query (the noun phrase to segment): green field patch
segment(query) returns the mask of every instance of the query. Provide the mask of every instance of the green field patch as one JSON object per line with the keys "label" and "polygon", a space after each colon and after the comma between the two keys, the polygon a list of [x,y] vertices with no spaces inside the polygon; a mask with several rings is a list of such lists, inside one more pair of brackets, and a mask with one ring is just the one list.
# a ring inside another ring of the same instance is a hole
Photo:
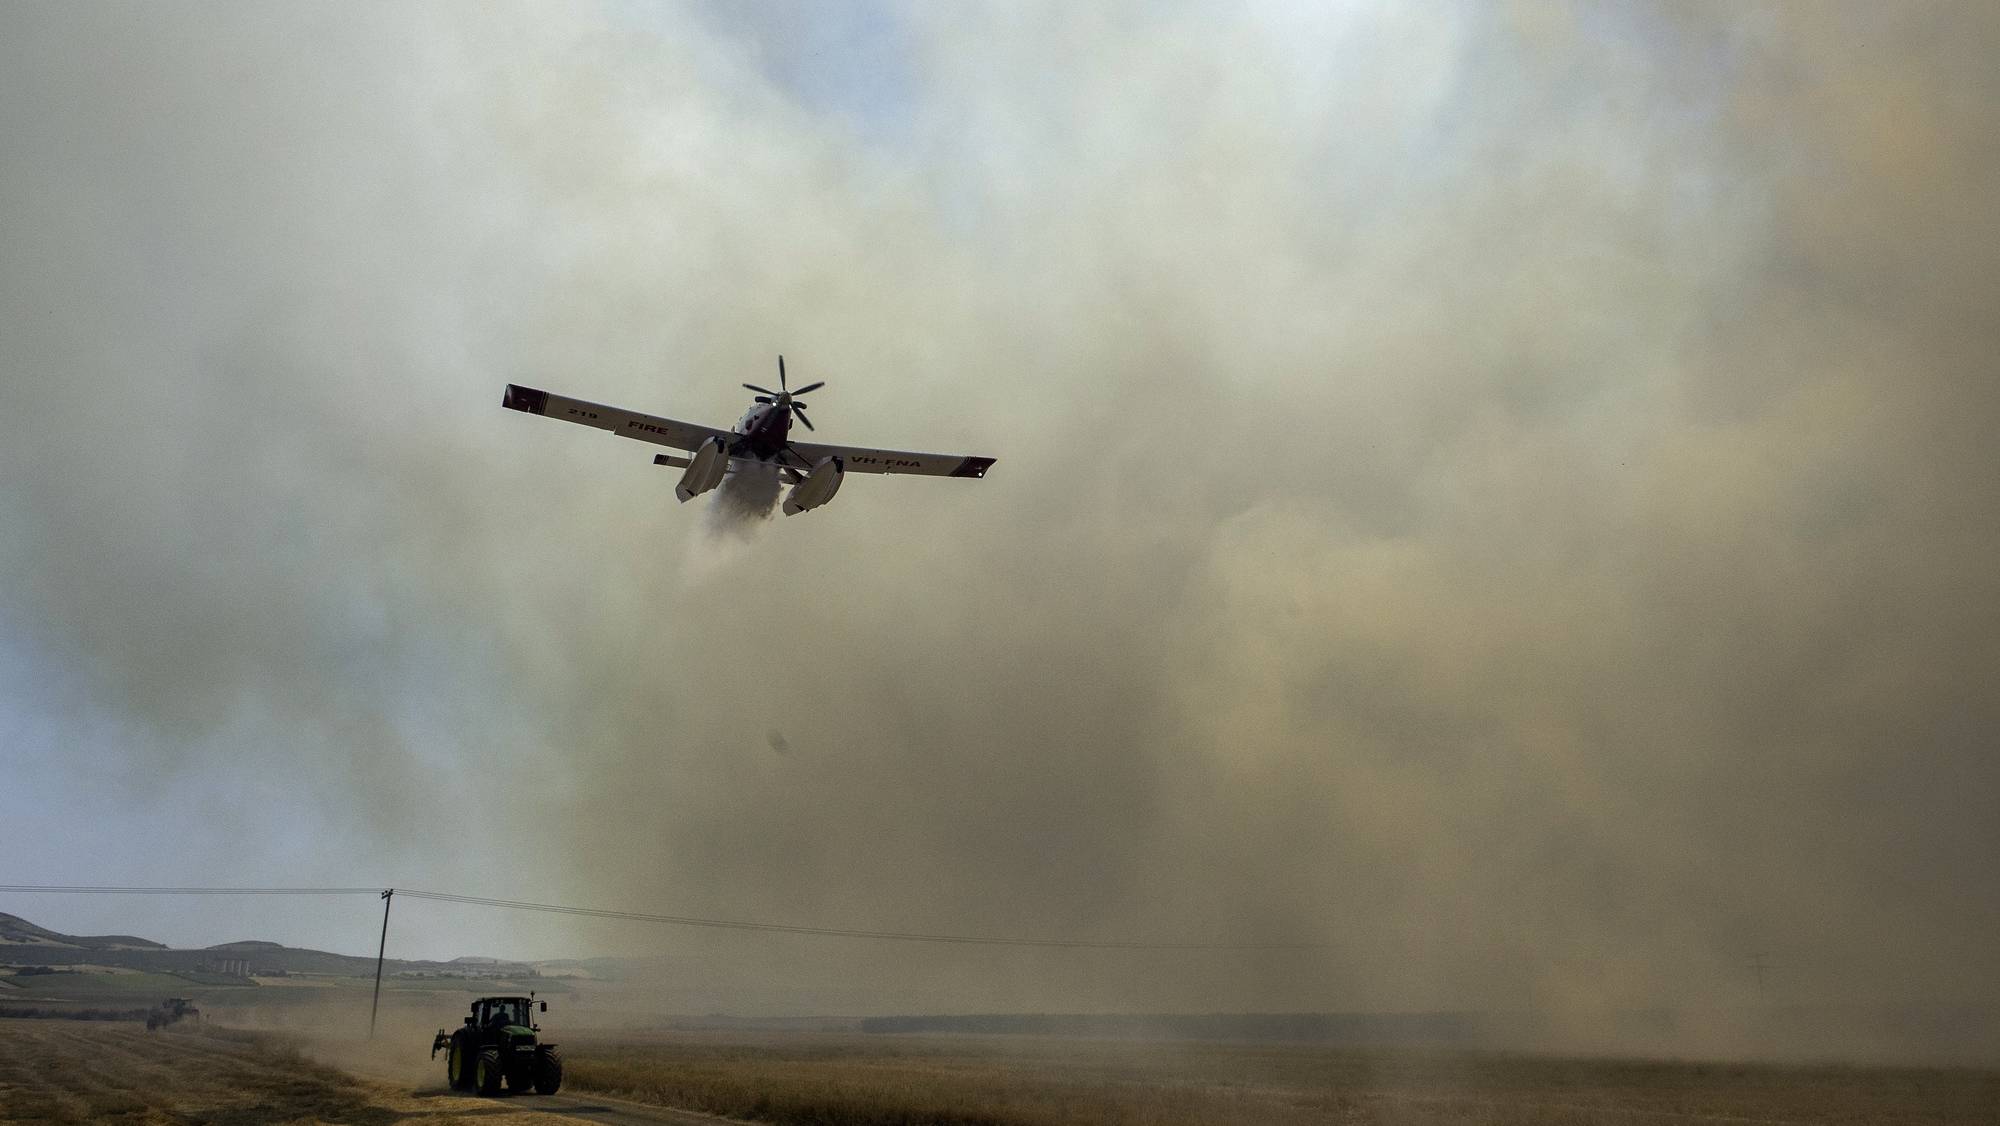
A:
{"label": "green field patch", "polygon": [[38,999],[71,998],[85,1000],[104,998],[128,999],[137,996],[153,995],[157,998],[188,994],[196,985],[181,976],[146,972],[116,973],[90,973],[60,972],[13,978],[12,983],[22,996]]}

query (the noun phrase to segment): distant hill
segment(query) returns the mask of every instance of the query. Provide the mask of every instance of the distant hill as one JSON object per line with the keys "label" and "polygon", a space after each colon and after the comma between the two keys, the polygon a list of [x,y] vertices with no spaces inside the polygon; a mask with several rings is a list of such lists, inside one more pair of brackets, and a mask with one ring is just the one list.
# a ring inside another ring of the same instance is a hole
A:
{"label": "distant hill", "polygon": [[[104,950],[130,950],[165,949],[163,944],[140,938],[122,935],[74,936],[48,930],[12,914],[0,913],[0,947],[33,946],[99,951]],[[0,951],[0,960],[9,960],[10,951]]]}
{"label": "distant hill", "polygon": [[[343,955],[259,940],[240,940],[196,949],[175,949],[158,942],[131,936],[75,936],[49,930],[12,914],[0,913],[0,965],[23,967],[59,967],[84,964],[127,968],[156,973],[231,977],[248,984],[248,978],[293,975],[373,976],[374,958]],[[387,959],[383,968],[391,975],[423,977],[486,977],[508,979],[540,977],[540,971],[532,964],[478,958],[442,962]]]}

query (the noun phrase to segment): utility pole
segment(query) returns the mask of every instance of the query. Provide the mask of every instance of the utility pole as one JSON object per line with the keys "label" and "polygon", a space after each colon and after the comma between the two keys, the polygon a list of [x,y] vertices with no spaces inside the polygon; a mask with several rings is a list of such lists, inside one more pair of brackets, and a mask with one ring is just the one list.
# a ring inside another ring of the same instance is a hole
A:
{"label": "utility pole", "polygon": [[384,914],[375,975],[373,1000],[371,1004],[370,1029],[370,1040],[375,1036],[376,1016],[378,1008],[389,915],[394,888],[382,890],[380,897],[384,904]]}
{"label": "utility pole", "polygon": [[1753,953],[1749,964],[1755,975],[1759,990],[1760,1000],[1765,998],[1765,974],[1768,969],[1774,968],[1766,960],[1766,955],[1762,952]]}

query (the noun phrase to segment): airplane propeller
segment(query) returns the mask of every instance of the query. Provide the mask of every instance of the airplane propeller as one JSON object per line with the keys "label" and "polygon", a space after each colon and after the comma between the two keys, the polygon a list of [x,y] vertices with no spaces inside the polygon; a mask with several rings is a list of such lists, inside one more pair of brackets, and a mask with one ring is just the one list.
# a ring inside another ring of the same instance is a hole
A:
{"label": "airplane propeller", "polygon": [[781,354],[778,358],[780,375],[780,390],[776,391],[744,382],[743,387],[758,393],[754,399],[756,403],[782,405],[810,430],[816,429],[804,412],[805,403],[795,400],[801,396],[825,386],[825,381],[818,381],[796,390],[787,389],[784,358]]}

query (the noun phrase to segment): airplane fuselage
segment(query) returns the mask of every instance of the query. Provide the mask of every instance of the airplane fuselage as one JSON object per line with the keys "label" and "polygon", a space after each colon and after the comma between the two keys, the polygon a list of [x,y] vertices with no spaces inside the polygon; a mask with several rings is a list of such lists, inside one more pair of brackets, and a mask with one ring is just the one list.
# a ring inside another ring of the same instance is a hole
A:
{"label": "airplane fuselage", "polygon": [[778,404],[755,404],[739,421],[733,429],[738,438],[731,446],[730,452],[736,456],[752,456],[762,459],[769,459],[784,449],[787,444],[791,422],[791,410]]}

